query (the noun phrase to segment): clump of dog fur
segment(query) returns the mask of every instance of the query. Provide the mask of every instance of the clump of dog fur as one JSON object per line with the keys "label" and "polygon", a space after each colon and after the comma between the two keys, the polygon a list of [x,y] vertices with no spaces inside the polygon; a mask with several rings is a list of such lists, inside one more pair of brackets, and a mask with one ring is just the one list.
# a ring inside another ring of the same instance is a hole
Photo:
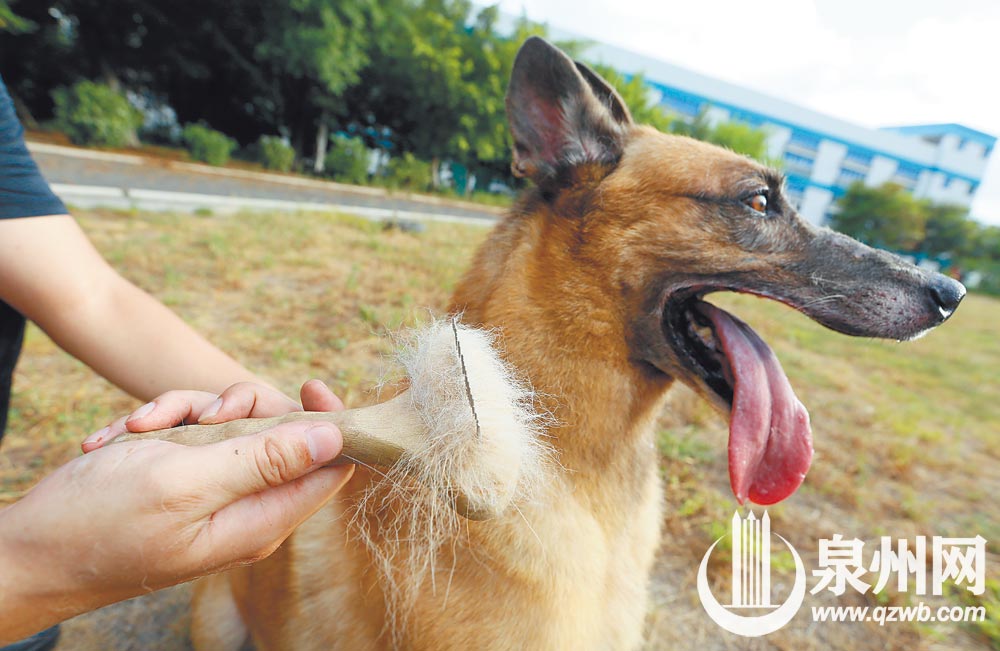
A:
{"label": "clump of dog fur", "polygon": [[467,521],[457,513],[454,504],[457,493],[468,496],[498,513],[516,512],[519,505],[536,498],[545,487],[553,465],[551,450],[542,438],[551,418],[537,408],[536,394],[500,356],[498,333],[472,328],[448,318],[413,331],[398,348],[396,359],[409,378],[409,395],[428,432],[425,447],[404,457],[364,492],[351,524],[368,548],[385,592],[388,614],[385,628],[398,637],[405,629],[406,617],[424,583],[429,580],[433,591],[448,588],[438,584],[438,576],[450,576],[450,568],[437,568],[441,546],[456,543]]}

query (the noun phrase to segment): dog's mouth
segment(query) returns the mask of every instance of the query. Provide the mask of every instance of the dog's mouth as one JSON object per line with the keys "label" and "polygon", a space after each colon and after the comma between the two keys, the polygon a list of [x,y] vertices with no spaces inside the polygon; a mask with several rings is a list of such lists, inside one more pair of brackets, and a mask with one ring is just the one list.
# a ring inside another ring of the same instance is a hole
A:
{"label": "dog's mouth", "polygon": [[667,299],[662,316],[663,334],[686,372],[681,377],[730,416],[730,432],[728,450],[729,471],[732,490],[741,504],[748,499],[760,505],[774,504],[791,495],[802,483],[811,463],[813,448],[808,412],[797,398],[777,358],[771,349],[750,326],[729,313],[702,300],[704,290],[694,293],[677,292]]}

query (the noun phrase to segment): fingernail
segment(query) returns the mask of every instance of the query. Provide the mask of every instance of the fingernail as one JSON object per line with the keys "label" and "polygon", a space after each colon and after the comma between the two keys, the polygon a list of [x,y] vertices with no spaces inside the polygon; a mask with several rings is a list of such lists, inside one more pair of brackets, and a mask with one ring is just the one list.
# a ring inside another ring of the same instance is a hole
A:
{"label": "fingernail", "polygon": [[218,398],[203,411],[199,417],[198,421],[201,422],[205,421],[215,416],[219,411],[223,403],[222,398]]}
{"label": "fingernail", "polygon": [[342,444],[338,431],[331,425],[323,423],[315,425],[309,428],[305,433],[310,455],[314,464],[322,464],[332,460],[340,453]]}
{"label": "fingernail", "polygon": [[87,452],[89,447],[93,446],[102,442],[108,435],[111,427],[107,426],[88,436],[81,444],[81,449],[85,452]]}
{"label": "fingernail", "polygon": [[156,402],[148,402],[136,410],[131,414],[127,420],[128,421],[136,420],[144,417],[150,414],[154,410],[156,406]]}

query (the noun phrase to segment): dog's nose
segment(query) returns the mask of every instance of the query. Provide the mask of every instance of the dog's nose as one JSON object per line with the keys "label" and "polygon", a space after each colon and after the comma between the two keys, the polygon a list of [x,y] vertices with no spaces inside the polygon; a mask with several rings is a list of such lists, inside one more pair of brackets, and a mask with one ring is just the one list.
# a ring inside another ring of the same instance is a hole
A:
{"label": "dog's nose", "polygon": [[966,294],[966,289],[963,284],[946,276],[939,274],[935,274],[928,286],[928,290],[932,299],[939,309],[942,316],[946,318],[950,316],[958,306]]}

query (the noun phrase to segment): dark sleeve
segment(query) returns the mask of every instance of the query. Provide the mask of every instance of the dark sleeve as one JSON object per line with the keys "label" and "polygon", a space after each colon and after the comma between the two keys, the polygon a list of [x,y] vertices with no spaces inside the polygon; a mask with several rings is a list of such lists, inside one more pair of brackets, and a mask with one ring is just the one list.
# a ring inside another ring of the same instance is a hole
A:
{"label": "dark sleeve", "polygon": [[62,202],[51,190],[24,144],[23,129],[17,118],[12,101],[1,78],[0,80],[0,219],[50,215],[67,214],[67,210]]}

